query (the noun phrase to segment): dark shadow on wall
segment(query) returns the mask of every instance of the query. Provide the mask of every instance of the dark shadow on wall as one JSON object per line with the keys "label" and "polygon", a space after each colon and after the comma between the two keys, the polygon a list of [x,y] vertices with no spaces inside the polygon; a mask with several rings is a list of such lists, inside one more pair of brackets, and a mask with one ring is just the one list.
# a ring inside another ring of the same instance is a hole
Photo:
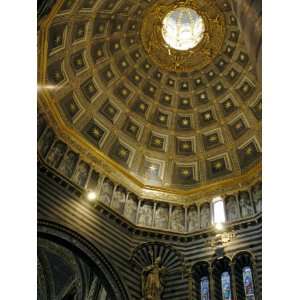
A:
{"label": "dark shadow on wall", "polygon": [[109,260],[97,249],[88,241],[71,230],[63,226],[51,222],[38,220],[38,300],[45,300],[57,298],[68,300],[94,299],[125,300],[130,300],[129,295],[122,279]]}

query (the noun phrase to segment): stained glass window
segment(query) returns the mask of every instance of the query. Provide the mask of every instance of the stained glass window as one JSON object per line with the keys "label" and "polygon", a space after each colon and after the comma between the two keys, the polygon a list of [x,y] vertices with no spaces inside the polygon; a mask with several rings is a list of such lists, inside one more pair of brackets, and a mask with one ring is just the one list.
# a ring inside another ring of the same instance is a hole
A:
{"label": "stained glass window", "polygon": [[222,294],[222,296],[223,300],[232,300],[231,285],[230,278],[230,274],[227,272],[223,272],[221,276]]}
{"label": "stained glass window", "polygon": [[247,266],[243,268],[243,280],[244,288],[246,299],[247,300],[255,300],[254,292],[254,288],[252,275],[251,268],[248,266]]}
{"label": "stained glass window", "polygon": [[174,10],[167,14],[163,21],[162,35],[166,43],[171,47],[178,50],[187,50],[195,47],[202,39],[204,35],[205,27],[204,22],[201,16],[197,14],[195,10],[188,8],[181,7]]}
{"label": "stained glass window", "polygon": [[208,277],[204,276],[206,277],[202,277],[200,281],[200,288],[201,300],[209,300],[209,282]]}

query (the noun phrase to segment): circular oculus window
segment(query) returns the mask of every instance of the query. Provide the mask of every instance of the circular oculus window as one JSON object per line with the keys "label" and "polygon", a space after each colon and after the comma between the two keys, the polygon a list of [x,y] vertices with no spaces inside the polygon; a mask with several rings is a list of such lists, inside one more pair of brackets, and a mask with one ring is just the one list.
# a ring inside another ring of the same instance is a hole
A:
{"label": "circular oculus window", "polygon": [[194,9],[181,7],[171,11],[167,14],[163,20],[162,34],[165,42],[172,48],[178,50],[183,51],[191,49],[198,45],[202,40],[204,35],[205,27],[203,19]]}

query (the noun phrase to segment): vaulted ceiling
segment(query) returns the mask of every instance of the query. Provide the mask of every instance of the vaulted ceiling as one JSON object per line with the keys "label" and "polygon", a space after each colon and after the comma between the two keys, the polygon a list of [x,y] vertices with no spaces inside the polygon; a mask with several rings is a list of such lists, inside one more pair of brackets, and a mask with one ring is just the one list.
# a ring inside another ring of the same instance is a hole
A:
{"label": "vaulted ceiling", "polygon": [[[81,149],[82,155],[92,155],[94,164],[106,164],[126,178],[152,189],[162,189],[175,191],[202,188],[231,179],[237,180],[260,164],[261,152],[261,90],[248,57],[239,27],[228,2],[222,0],[214,1],[219,13],[224,19],[224,37],[218,51],[204,67],[200,62],[188,70],[172,70],[157,63],[145,48],[141,36],[141,29],[148,11],[155,1],[103,0],[86,0],[78,1],[66,0],[57,2],[48,16],[42,20],[39,43],[39,79],[41,104],[63,138]],[[210,5],[211,1],[204,1],[205,5]]]}

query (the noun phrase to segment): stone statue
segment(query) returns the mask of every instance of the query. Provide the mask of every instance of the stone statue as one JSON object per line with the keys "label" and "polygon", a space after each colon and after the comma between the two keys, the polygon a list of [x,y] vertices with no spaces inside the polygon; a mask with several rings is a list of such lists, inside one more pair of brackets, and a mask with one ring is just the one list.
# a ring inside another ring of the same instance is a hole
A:
{"label": "stone statue", "polygon": [[77,156],[74,152],[70,151],[69,151],[64,158],[60,165],[60,169],[62,173],[68,177],[71,177],[74,171],[74,170],[77,160],[78,157]]}
{"label": "stone statue", "polygon": [[108,206],[109,206],[113,192],[113,184],[107,179],[105,179],[102,186],[100,194],[100,201],[101,201]]}
{"label": "stone statue", "polygon": [[185,229],[185,224],[184,211],[183,209],[179,207],[175,207],[172,214],[172,229],[173,229],[177,231],[183,232]]}
{"label": "stone statue", "polygon": [[169,211],[167,207],[159,207],[156,209],[155,218],[155,227],[160,228],[167,228],[168,226],[168,217]]}
{"label": "stone statue", "polygon": [[229,196],[226,202],[226,206],[227,220],[229,222],[231,222],[237,219],[238,219],[238,209],[236,200],[234,196]]}
{"label": "stone statue", "polygon": [[256,213],[261,212],[262,208],[262,187],[260,182],[259,182],[255,184],[252,189],[252,194],[255,207]]}
{"label": "stone statue", "polygon": [[78,168],[74,178],[76,183],[81,186],[84,187],[85,184],[88,176],[89,168],[89,167],[85,162],[81,161],[78,166]]}
{"label": "stone statue", "polygon": [[112,208],[120,213],[121,213],[125,203],[125,198],[126,198],[125,194],[122,190],[122,189],[118,187],[115,192],[114,195],[112,203]]}
{"label": "stone statue", "polygon": [[210,223],[210,209],[209,204],[206,204],[202,206],[200,214],[200,220],[201,228],[205,228],[209,227]]}
{"label": "stone statue", "polygon": [[140,207],[139,216],[139,224],[149,226],[149,227],[152,226],[152,207],[150,205],[146,204],[144,204],[144,205]]}
{"label": "stone statue", "polygon": [[253,208],[250,197],[248,192],[241,192],[240,194],[240,198],[239,200],[241,212],[242,217],[247,217],[253,214]]}
{"label": "stone statue", "polygon": [[39,150],[40,148],[40,154],[44,157],[47,153],[50,147],[53,142],[54,138],[54,134],[52,130],[50,128],[45,134],[42,139],[40,145]]}
{"label": "stone statue", "polygon": [[37,121],[37,138],[39,138],[43,132],[46,126],[46,122],[44,116],[42,114],[38,114]]}
{"label": "stone statue", "polygon": [[136,200],[131,196],[130,195],[126,203],[125,208],[124,214],[126,218],[128,218],[131,222],[135,223],[136,222],[137,204]]}
{"label": "stone statue", "polygon": [[142,271],[142,300],[162,300],[161,295],[164,289],[163,280],[162,282],[162,277],[167,270],[165,267],[161,266],[161,258],[157,257],[154,262],[150,265],[145,267]]}
{"label": "stone statue", "polygon": [[199,228],[199,221],[197,209],[196,207],[193,207],[189,209],[188,214],[188,231],[190,232]]}
{"label": "stone statue", "polygon": [[56,167],[63,155],[65,151],[65,147],[66,148],[64,144],[60,142],[59,142],[55,144],[50,151],[47,158],[47,161],[51,166]]}

